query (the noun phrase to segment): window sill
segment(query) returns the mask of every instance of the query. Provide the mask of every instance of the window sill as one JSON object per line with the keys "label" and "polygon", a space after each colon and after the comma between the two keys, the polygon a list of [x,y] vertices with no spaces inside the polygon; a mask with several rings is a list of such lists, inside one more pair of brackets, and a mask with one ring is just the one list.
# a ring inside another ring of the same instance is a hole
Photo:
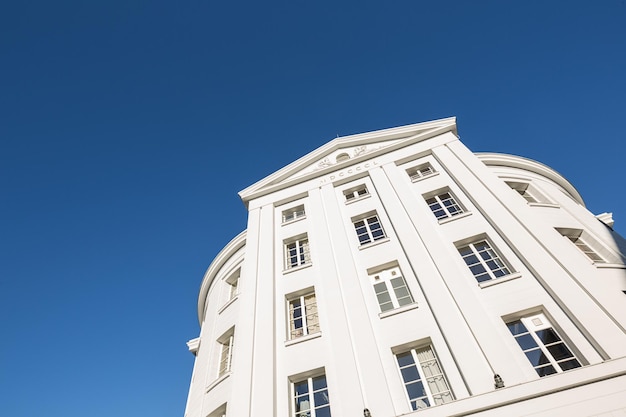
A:
{"label": "window sill", "polygon": [[286,221],[283,221],[281,224],[281,226],[283,226],[297,222],[301,220],[302,220],[306,219],[306,215],[302,215],[304,216],[297,217],[297,218]]}
{"label": "window sill", "polygon": [[486,281],[477,284],[481,288],[486,288],[495,285],[513,280],[522,277],[522,274],[518,272],[514,272],[503,277]]}
{"label": "window sill", "polygon": [[384,238],[380,239],[364,244],[363,244],[359,246],[359,250],[361,250],[387,242],[391,239],[387,237]]}
{"label": "window sill", "polygon": [[318,338],[322,336],[322,332],[317,332],[315,333],[302,336],[289,340],[285,341],[285,346],[289,346],[293,345],[313,339]]}
{"label": "window sill", "polygon": [[411,310],[418,308],[418,304],[414,302],[414,303],[410,304],[391,310],[385,312],[379,313],[379,318],[383,319],[384,318],[398,314]]}
{"label": "window sill", "polygon": [[536,202],[534,203],[528,203],[529,206],[534,207],[541,207],[556,208],[560,208],[560,205],[552,203]]}
{"label": "window sill", "polygon": [[471,212],[464,212],[453,216],[442,219],[439,220],[439,224],[445,224],[453,221],[459,219],[470,216],[473,213]]}
{"label": "window sill", "polygon": [[617,263],[603,263],[595,262],[592,264],[598,268],[617,269],[626,269],[626,265],[625,264]]}
{"label": "window sill", "polygon": [[229,377],[232,373],[232,371],[229,371],[219,377],[211,383],[209,385],[206,389],[206,393],[207,393],[213,389],[223,381]]}
{"label": "window sill", "polygon": [[290,273],[304,269],[309,267],[313,265],[311,264],[313,263],[309,262],[308,263],[294,267],[287,269],[286,269],[282,271],[284,275]]}
{"label": "window sill", "polygon": [[236,295],[229,300],[218,310],[218,314],[221,314],[226,308],[232,304],[238,299],[239,293],[236,294]]}
{"label": "window sill", "polygon": [[371,194],[368,194],[355,198],[345,201],[345,204],[348,205],[358,201],[360,201],[368,198],[371,197]]}
{"label": "window sill", "polygon": [[439,172],[433,172],[433,173],[428,175],[417,178],[411,178],[411,180],[413,183],[421,181],[426,179],[429,178],[439,175]]}

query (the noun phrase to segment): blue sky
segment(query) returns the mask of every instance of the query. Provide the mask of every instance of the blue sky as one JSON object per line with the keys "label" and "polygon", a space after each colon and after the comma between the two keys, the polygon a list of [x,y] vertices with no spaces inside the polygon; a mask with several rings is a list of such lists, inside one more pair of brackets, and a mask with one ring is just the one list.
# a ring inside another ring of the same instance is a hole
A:
{"label": "blue sky", "polygon": [[193,363],[184,343],[199,334],[195,304],[202,275],[218,251],[246,226],[246,212],[236,193],[339,135],[345,135],[456,115],[462,141],[473,151],[505,152],[532,158],[555,168],[575,185],[593,213],[614,212],[617,232],[626,233],[626,198],[623,192],[626,106],[626,4],[622,1],[499,2],[495,1],[331,1],[216,2],[112,1],[102,2],[29,0],[4,4],[0,9],[0,209],[2,216],[0,235],[0,416],[182,416]]}

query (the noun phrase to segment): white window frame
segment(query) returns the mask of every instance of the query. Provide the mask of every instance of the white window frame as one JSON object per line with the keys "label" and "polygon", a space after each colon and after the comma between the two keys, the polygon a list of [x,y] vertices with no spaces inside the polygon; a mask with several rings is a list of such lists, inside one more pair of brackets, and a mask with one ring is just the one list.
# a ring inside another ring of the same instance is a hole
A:
{"label": "white window frame", "polygon": [[307,234],[284,241],[284,261],[286,270],[297,268],[311,263],[309,240]]}
{"label": "white window frame", "polygon": [[359,243],[360,246],[364,246],[387,237],[379,217],[376,212],[370,213],[353,218],[352,220]]}
{"label": "white window frame", "polygon": [[207,417],[226,417],[227,408],[227,404],[225,403],[223,404],[208,415]]}
{"label": "white window frame", "polygon": [[346,204],[369,196],[369,193],[366,184],[362,184],[360,185],[343,191],[344,196],[346,201]]}
{"label": "white window frame", "polygon": [[232,368],[233,349],[234,337],[234,328],[232,328],[229,330],[217,340],[219,348],[219,353],[217,365],[217,370],[218,378],[223,376],[231,372]]}
{"label": "white window frame", "polygon": [[[292,407],[291,417],[316,417],[322,408],[328,409],[330,417],[330,402],[327,376],[323,373],[308,377],[296,378],[291,383],[291,397]],[[315,390],[316,382],[321,381],[322,378],[324,382],[325,386],[318,386]],[[304,389],[301,393],[297,392],[297,387]],[[319,404],[320,400],[327,402]],[[307,388],[305,393],[304,388]]]}
{"label": "white window frame", "polygon": [[239,283],[241,271],[239,267],[235,272],[228,277],[225,281],[228,286],[228,301],[235,299],[239,293]]}
{"label": "white window frame", "polygon": [[312,289],[297,295],[289,296],[287,300],[288,334],[289,341],[291,340],[312,334],[319,333],[320,329],[316,292]]}
{"label": "white window frame", "polygon": [[304,204],[302,204],[282,211],[282,224],[290,223],[304,218],[306,217],[306,214]]}
{"label": "white window frame", "polygon": [[498,279],[511,274],[511,269],[508,264],[487,238],[480,238],[470,243],[457,246],[458,251],[466,265],[476,280],[480,283],[491,280]]}
{"label": "white window frame", "polygon": [[406,170],[407,173],[412,182],[415,182],[434,175],[438,173],[432,166],[429,162],[424,164],[420,165]]}
{"label": "white window frame", "polygon": [[[523,316],[506,322],[508,328],[511,333],[533,368],[537,373],[541,377],[582,367],[582,363],[551,323],[543,313],[539,313],[531,315]],[[543,339],[549,339],[548,343]]]}
{"label": "white window frame", "polygon": [[[445,373],[441,364],[432,345],[428,344],[400,352],[395,352],[395,358],[403,385],[404,385],[406,398],[408,399],[411,409],[415,411],[443,404],[454,401],[454,395],[446,378]],[[438,388],[438,392],[433,392],[433,388]]]}
{"label": "white window frame", "polygon": [[407,305],[413,304],[415,301],[398,265],[393,267],[383,269],[369,275],[381,314]]}
{"label": "white window frame", "polygon": [[609,262],[606,255],[608,251],[603,249],[601,245],[586,232],[580,229],[571,229],[557,228],[556,230],[564,237],[567,239],[594,264],[616,263],[620,261],[614,257],[610,257],[611,261]]}
{"label": "white window frame", "polygon": [[424,195],[424,198],[430,210],[438,221],[444,220],[463,213],[465,212],[464,208],[458,203],[456,198],[452,192],[448,189],[445,189]]}

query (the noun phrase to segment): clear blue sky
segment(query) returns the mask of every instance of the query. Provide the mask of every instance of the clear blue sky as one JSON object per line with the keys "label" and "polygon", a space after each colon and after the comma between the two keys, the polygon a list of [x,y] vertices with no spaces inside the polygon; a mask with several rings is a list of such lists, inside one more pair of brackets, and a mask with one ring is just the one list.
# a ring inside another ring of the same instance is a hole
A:
{"label": "clear blue sky", "polygon": [[618,232],[626,232],[626,199],[624,191],[626,96],[626,3],[621,1],[313,1],[57,1],[23,0],[0,5],[0,321],[0,416],[15,417],[183,416],[193,360],[184,343],[198,334],[196,299],[203,273],[219,250],[246,225],[246,211],[235,193],[338,136],[456,115],[461,138],[471,150],[511,153],[535,159],[557,169],[577,187],[594,213],[613,211]]}

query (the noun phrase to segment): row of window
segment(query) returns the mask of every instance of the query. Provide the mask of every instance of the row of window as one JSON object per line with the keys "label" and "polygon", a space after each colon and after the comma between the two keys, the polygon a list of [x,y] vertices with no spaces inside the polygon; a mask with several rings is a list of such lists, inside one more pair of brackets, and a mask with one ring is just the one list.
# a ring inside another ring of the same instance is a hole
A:
{"label": "row of window", "polygon": [[[581,363],[542,312],[510,321],[506,324],[512,335],[532,366],[540,377],[562,372],[581,367]],[[406,397],[412,409],[417,410],[454,401],[454,396],[432,344],[416,344],[415,347],[395,354],[395,360],[405,389]],[[326,375],[322,373],[315,376],[304,378],[293,378],[291,383],[292,401],[292,417],[321,417],[332,416]],[[219,377],[231,370],[234,330],[232,330],[220,341]],[[294,307],[291,322],[302,320],[302,325],[308,320],[309,326],[318,326],[316,308],[314,314],[308,315],[303,312],[302,306],[311,306],[315,304],[315,299],[304,296],[299,299],[299,307]],[[300,313],[294,312],[300,308]]]}
{"label": "row of window", "polygon": [[[499,254],[486,239],[480,239],[474,242],[458,247],[458,251],[468,267],[478,282],[499,278],[510,273],[510,269]],[[376,214],[371,214],[353,222],[358,240],[362,246],[387,237],[379,219]],[[285,268],[289,269],[305,265],[311,262],[309,243],[308,239],[307,235],[285,242]],[[598,253],[594,246],[600,247],[598,243],[593,244],[590,237],[583,238],[585,234],[582,230],[572,229],[557,229],[558,232],[569,240],[594,263],[607,263],[606,259]],[[438,211],[449,213],[455,210],[459,210],[453,201],[443,204],[438,198],[433,204]]]}

